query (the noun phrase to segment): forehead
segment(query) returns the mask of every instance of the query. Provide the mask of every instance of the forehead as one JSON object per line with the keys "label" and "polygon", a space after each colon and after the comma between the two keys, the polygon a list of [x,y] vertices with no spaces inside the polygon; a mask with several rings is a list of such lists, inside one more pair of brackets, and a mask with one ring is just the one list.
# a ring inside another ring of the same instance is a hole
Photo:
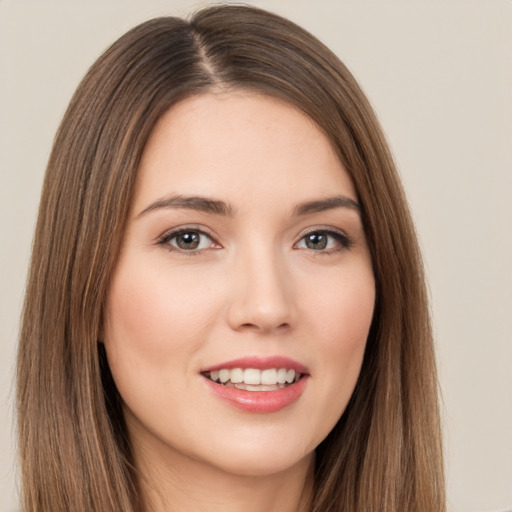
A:
{"label": "forehead", "polygon": [[247,91],[237,91],[228,93],[206,94],[188,98],[169,109],[156,124],[144,150],[139,168],[134,203],[140,203],[171,193],[221,197],[235,203],[244,203],[253,196],[268,202],[285,199],[307,200],[311,197],[330,196],[337,192],[356,200],[356,195],[351,179],[341,163],[331,143],[319,127],[297,108],[278,99]]}

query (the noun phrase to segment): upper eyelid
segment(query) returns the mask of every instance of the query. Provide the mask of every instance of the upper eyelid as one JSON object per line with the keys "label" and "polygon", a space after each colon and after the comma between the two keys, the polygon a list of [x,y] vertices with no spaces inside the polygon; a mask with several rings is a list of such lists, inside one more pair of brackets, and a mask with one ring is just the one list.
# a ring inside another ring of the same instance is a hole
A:
{"label": "upper eyelid", "polygon": [[191,225],[183,225],[166,230],[155,239],[157,244],[163,240],[168,240],[182,233],[189,231],[194,231],[205,235],[210,238],[214,241],[216,241],[216,237],[214,233],[209,229],[203,226]]}
{"label": "upper eyelid", "polygon": [[[204,226],[191,224],[189,225],[176,226],[165,231],[155,239],[155,244],[161,244],[166,243],[173,238],[187,231],[194,231],[203,234],[212,240],[215,244],[222,245],[218,240],[218,238],[212,230]],[[317,226],[312,226],[303,230],[295,236],[294,246],[302,240],[307,235],[318,232],[333,235],[337,235],[344,238],[349,242],[352,242],[352,238],[343,230],[334,226],[321,225]]]}
{"label": "upper eyelid", "polygon": [[313,233],[320,232],[329,234],[330,233],[339,235],[347,238],[351,238],[345,230],[332,226],[313,226],[315,227],[307,228],[302,231],[297,236],[298,241],[307,235]]}
{"label": "upper eyelid", "polygon": [[[352,247],[354,243],[354,239],[343,230],[331,226],[327,227],[314,227],[307,230],[300,235],[297,240],[294,244],[294,248],[296,246],[307,236],[314,233],[323,233],[336,239],[343,248],[348,249]],[[327,254],[331,251],[320,251],[319,249],[318,254]]]}
{"label": "upper eyelid", "polygon": [[[181,227],[173,228],[166,231],[155,240],[154,245],[166,248],[170,252],[172,252],[178,255],[189,256],[199,254],[208,249],[217,249],[222,248],[222,245],[218,243],[216,239],[203,228],[192,227],[188,226]],[[189,249],[183,249],[176,246],[170,242],[181,234],[188,232],[196,232],[207,237],[210,240],[211,244],[217,247]]]}

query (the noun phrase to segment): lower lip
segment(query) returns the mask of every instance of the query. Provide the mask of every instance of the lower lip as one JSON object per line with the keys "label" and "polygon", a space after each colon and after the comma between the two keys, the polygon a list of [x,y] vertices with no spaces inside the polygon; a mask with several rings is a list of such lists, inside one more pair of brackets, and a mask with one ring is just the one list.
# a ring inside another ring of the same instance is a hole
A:
{"label": "lower lip", "polygon": [[283,388],[271,391],[248,391],[235,388],[216,383],[205,377],[204,380],[214,394],[222,400],[242,411],[246,412],[264,414],[277,412],[287,407],[298,400],[302,394],[307,384],[308,377],[304,376],[298,381]]}

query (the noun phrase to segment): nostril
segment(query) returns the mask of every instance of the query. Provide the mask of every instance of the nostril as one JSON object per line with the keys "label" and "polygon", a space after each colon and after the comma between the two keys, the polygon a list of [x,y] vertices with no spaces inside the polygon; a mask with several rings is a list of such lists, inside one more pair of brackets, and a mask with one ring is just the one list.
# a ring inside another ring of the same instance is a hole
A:
{"label": "nostril", "polygon": [[253,323],[244,323],[239,326],[239,329],[244,330],[250,330],[266,332],[267,331],[284,331],[290,329],[290,324],[286,322],[279,324],[275,326],[272,324],[266,324],[263,322],[257,323],[259,324]]}

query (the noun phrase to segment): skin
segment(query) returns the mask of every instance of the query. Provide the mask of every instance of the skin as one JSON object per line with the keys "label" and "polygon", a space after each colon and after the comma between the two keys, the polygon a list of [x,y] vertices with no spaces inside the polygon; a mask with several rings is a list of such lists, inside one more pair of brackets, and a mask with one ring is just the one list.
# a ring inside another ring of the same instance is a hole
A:
{"label": "skin", "polygon": [[[359,374],[374,307],[375,286],[369,253],[358,208],[345,205],[297,215],[297,205],[336,196],[358,201],[353,184],[328,141],[319,128],[297,109],[281,101],[246,91],[197,95],[171,108],[156,125],[144,151],[123,245],[107,298],[104,341],[110,368],[124,403],[124,413],[150,511],[213,510],[257,512],[306,510],[311,489],[314,451],[340,418],[354,389]],[[300,399],[282,410],[268,414],[241,411],[217,397],[206,384],[200,369],[240,357],[285,355],[307,366],[310,374]],[[199,196],[228,203],[229,214],[166,204],[165,200],[178,196]],[[168,234],[177,228],[186,228],[201,240],[198,250],[178,247],[184,239]],[[327,246],[306,244],[305,235],[312,231],[327,238]],[[325,233],[326,229],[340,233],[341,239]]]}

